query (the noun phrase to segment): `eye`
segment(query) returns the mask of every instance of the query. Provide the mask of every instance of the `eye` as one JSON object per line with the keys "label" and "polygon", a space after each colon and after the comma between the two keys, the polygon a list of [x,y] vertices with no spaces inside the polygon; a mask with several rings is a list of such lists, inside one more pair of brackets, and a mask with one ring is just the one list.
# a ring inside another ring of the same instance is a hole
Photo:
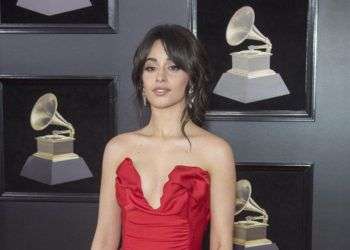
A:
{"label": "eye", "polygon": [[176,65],[174,64],[175,65],[170,65],[169,68],[171,71],[177,71],[181,69]]}
{"label": "eye", "polygon": [[143,69],[146,71],[151,72],[155,70],[155,67],[153,66],[147,66]]}

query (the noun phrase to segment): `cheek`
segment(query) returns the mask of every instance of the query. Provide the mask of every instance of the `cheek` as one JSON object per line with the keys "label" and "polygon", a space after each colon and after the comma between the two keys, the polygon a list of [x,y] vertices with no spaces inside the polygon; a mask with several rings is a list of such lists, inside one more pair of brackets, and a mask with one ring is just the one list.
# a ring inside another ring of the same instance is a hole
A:
{"label": "cheek", "polygon": [[189,79],[189,77],[186,73],[185,76],[184,74],[180,81],[183,89],[184,92],[185,90],[187,85],[188,85],[190,77]]}
{"label": "cheek", "polygon": [[188,85],[189,77],[188,77],[185,75],[184,75],[180,77],[175,78],[177,79],[175,80],[174,78],[174,87],[176,88],[176,92],[178,96],[182,96],[184,95],[186,90],[186,86]]}
{"label": "cheek", "polygon": [[145,86],[147,86],[152,80],[152,75],[150,74],[148,74],[144,72],[145,73],[143,73],[141,78],[144,85]]}
{"label": "cheek", "polygon": [[177,75],[175,80],[178,86],[183,86],[185,88],[189,81],[189,77],[188,74],[184,73]]}

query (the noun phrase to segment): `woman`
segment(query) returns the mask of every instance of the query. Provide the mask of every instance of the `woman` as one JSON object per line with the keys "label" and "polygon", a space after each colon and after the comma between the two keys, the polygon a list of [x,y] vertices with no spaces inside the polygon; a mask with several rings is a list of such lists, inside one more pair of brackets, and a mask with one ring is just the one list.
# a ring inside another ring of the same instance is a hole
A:
{"label": "woman", "polygon": [[233,245],[232,240],[234,213],[236,175],[233,152],[228,142],[202,128],[201,124],[204,117],[207,103],[208,77],[208,64],[206,54],[199,42],[190,31],[178,25],[159,25],[149,31],[137,49],[134,56],[134,66],[132,76],[139,103],[150,108],[150,119],[147,125],[139,130],[121,134],[111,139],[106,146],[103,158],[99,209],[97,226],[91,250],[116,250],[119,244],[123,250],[165,250],[169,249],[186,250],[200,250],[204,233],[210,219],[210,250],[231,250]]}

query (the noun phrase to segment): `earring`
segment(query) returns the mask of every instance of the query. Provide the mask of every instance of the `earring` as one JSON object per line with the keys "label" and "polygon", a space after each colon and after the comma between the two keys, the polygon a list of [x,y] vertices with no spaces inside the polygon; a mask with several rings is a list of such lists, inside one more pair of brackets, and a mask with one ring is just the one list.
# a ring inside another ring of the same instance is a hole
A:
{"label": "earring", "polygon": [[[194,90],[193,91],[193,86],[191,83],[188,93],[189,97],[193,94]],[[189,105],[190,110],[193,106],[194,101],[195,97],[193,96],[190,100]]]}
{"label": "earring", "polygon": [[146,95],[144,89],[142,90],[143,104],[145,106],[147,106],[147,102]]}
{"label": "earring", "polygon": [[143,105],[146,106],[147,106],[147,101],[146,96],[143,92],[142,96],[143,94]]}

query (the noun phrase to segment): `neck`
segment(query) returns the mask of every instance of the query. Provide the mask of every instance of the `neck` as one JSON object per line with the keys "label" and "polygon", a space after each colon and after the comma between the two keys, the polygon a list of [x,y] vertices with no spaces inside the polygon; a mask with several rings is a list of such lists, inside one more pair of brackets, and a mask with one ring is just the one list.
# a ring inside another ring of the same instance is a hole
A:
{"label": "neck", "polygon": [[[151,107],[152,113],[151,111],[151,116],[150,120],[148,124],[145,128],[148,134],[152,136],[164,139],[178,137],[182,137],[181,126],[181,118],[182,110],[185,108],[184,105],[179,103],[179,105],[174,105],[170,107],[164,108],[158,109],[160,108]],[[186,124],[185,128],[192,125],[192,121],[191,120]]]}

